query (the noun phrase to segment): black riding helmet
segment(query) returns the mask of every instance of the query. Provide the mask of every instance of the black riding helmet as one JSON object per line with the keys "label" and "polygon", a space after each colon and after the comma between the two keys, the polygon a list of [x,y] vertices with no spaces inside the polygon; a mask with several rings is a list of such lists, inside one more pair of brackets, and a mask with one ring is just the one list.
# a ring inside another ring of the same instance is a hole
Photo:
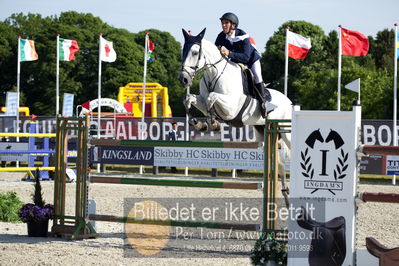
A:
{"label": "black riding helmet", "polygon": [[232,24],[236,24],[236,26],[237,28],[239,24],[239,20],[238,18],[234,13],[228,12],[224,14],[223,15],[220,19],[221,20],[227,20],[231,22]]}

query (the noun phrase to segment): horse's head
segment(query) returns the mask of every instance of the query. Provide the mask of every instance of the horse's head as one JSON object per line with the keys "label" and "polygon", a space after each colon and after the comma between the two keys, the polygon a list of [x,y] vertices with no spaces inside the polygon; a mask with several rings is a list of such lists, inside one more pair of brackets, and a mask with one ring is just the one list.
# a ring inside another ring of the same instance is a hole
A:
{"label": "horse's head", "polygon": [[202,52],[202,47],[201,43],[203,38],[205,34],[206,29],[204,29],[196,36],[192,36],[187,33],[183,28],[182,30],[185,41],[183,48],[182,57],[182,67],[181,71],[179,75],[179,80],[183,87],[187,87],[191,85],[194,78],[198,70],[202,68],[205,64],[205,59]]}

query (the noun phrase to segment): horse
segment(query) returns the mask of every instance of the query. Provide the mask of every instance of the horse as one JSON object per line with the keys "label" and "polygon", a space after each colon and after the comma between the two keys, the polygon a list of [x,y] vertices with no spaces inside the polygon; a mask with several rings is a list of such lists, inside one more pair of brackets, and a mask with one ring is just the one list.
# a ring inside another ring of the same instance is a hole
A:
{"label": "horse", "polygon": [[[183,101],[191,124],[198,130],[205,131],[208,127],[207,123],[214,131],[220,128],[218,119],[230,125],[238,127],[246,125],[253,125],[255,130],[255,134],[257,142],[263,142],[265,121],[261,113],[258,100],[244,94],[244,90],[241,66],[229,60],[221,54],[218,48],[212,43],[204,38],[206,27],[196,36],[189,35],[183,28],[182,30],[185,41],[182,53],[182,66],[179,75],[179,81],[183,87],[188,88],[192,85],[192,81],[198,73],[204,73],[199,85],[200,90],[200,94],[194,94],[188,93]],[[282,93],[273,89],[269,89],[272,100],[266,104],[267,119],[291,119],[292,113],[292,102]],[[207,118],[207,122],[201,122],[192,116],[190,112],[191,105],[200,110]],[[291,144],[291,137],[289,133],[280,133],[287,149],[290,150]],[[283,166],[284,162],[280,159],[279,164]],[[285,167],[279,167],[283,172]]]}

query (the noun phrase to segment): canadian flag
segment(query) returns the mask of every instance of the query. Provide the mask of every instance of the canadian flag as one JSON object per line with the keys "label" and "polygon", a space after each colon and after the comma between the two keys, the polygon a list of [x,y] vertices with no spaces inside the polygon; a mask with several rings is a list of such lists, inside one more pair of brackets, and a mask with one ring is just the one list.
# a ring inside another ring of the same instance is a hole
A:
{"label": "canadian flag", "polygon": [[286,40],[288,44],[288,56],[294,59],[305,59],[311,47],[311,42],[310,38],[306,38],[300,35],[287,30],[287,38]]}
{"label": "canadian flag", "polygon": [[113,62],[116,60],[117,56],[115,51],[113,47],[113,43],[104,39],[101,35],[100,38],[100,60],[106,62]]}

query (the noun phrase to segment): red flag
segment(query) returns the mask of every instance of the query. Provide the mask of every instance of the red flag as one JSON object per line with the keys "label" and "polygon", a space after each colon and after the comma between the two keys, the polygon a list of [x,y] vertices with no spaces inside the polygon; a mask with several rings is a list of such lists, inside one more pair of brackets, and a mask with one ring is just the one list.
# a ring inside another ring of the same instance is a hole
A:
{"label": "red flag", "polygon": [[367,38],[362,34],[359,32],[345,29],[341,27],[341,33],[342,53],[343,55],[362,56],[366,56],[368,52],[369,46],[369,42]]}
{"label": "red flag", "polygon": [[88,110],[90,110],[90,100],[87,101],[80,105],[82,106],[82,107]]}

